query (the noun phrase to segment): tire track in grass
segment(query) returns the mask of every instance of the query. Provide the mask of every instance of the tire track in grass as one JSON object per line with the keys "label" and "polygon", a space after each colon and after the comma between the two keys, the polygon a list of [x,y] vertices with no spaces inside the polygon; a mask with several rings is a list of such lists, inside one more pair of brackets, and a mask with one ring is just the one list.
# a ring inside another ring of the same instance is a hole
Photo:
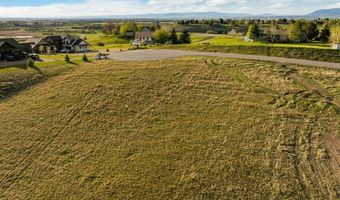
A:
{"label": "tire track in grass", "polygon": [[310,194],[310,193],[306,184],[303,177],[303,173],[301,165],[301,156],[299,140],[300,138],[300,130],[297,126],[294,132],[294,165],[296,177],[299,183],[299,185],[303,192],[306,199],[311,199]]}
{"label": "tire track in grass", "polygon": [[[53,142],[60,134],[64,132],[67,128],[83,109],[95,96],[98,91],[98,87],[93,90],[93,89],[87,93],[78,105],[81,105],[75,111],[71,110],[67,115],[61,123],[62,127],[58,130],[53,135],[49,135],[42,139],[36,146],[28,155],[28,156],[21,160],[15,168],[11,171],[6,174],[0,181],[0,198],[10,189],[12,185],[16,183],[25,172],[34,162]],[[67,116],[70,115],[68,118]]]}

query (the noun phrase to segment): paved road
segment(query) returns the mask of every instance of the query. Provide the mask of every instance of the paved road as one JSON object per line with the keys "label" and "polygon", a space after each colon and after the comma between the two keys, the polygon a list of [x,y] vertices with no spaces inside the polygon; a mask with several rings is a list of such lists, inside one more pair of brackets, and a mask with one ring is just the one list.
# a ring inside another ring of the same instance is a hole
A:
{"label": "paved road", "polygon": [[325,68],[340,69],[340,63],[336,63],[326,62],[307,60],[288,58],[278,57],[274,57],[255,55],[238,54],[230,53],[201,52],[190,51],[172,50],[163,49],[159,50],[139,50],[120,52],[112,52],[109,57],[111,59],[121,61],[148,61],[157,60],[170,59],[178,57],[189,56],[208,56],[230,58],[234,58],[255,60],[268,61],[289,64],[295,64],[307,66],[320,67]]}

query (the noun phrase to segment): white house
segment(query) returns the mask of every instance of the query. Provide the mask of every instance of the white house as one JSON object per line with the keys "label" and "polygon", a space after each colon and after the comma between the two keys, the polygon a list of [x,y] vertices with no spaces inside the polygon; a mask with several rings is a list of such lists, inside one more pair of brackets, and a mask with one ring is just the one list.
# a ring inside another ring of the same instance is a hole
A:
{"label": "white house", "polygon": [[142,46],[143,44],[145,45],[152,44],[153,40],[153,33],[150,29],[146,28],[142,29],[139,33],[138,31],[135,35],[135,40],[133,41],[133,45],[136,46]]}
{"label": "white house", "polygon": [[78,52],[80,53],[89,51],[89,46],[91,45],[84,40],[78,37],[76,38],[72,37],[68,35],[64,35],[66,36],[62,36],[63,42],[63,50],[60,52]]}

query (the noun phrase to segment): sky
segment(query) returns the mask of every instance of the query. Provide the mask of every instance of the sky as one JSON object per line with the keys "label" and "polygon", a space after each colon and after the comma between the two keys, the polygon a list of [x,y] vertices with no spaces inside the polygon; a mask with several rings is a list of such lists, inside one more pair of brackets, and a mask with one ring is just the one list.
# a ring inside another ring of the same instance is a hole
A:
{"label": "sky", "polygon": [[213,11],[229,13],[267,14],[284,15],[303,15],[319,9],[340,8],[340,0],[11,0],[0,0],[0,18],[37,18],[60,17],[93,16],[120,15],[178,12],[200,12]]}

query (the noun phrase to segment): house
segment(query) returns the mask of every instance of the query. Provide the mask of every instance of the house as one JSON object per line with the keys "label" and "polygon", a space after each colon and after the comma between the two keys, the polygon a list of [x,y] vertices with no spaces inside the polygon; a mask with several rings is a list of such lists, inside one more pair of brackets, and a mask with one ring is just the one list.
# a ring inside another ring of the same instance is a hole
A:
{"label": "house", "polygon": [[63,52],[87,52],[90,45],[84,40],[80,38],[75,38],[68,35],[64,35],[66,36],[49,36],[42,38],[31,38],[24,43],[28,44],[27,43],[31,44],[32,50],[34,53],[51,54]]}
{"label": "house", "polygon": [[154,34],[150,29],[146,28],[142,29],[141,31],[136,33],[135,36],[135,40],[133,41],[133,45],[138,46],[146,45],[154,43],[153,42],[153,34]]}
{"label": "house", "polygon": [[62,49],[63,48],[62,44],[62,40],[61,36],[48,36],[44,38],[32,38],[28,39],[25,43],[27,44],[27,43],[31,44],[32,50],[35,53],[50,54],[59,53]]}
{"label": "house", "polygon": [[19,43],[15,40],[10,38],[6,39],[0,39],[0,61],[4,61],[5,60],[10,61],[21,60],[26,58],[27,57],[26,55],[25,48]]}
{"label": "house", "polygon": [[89,51],[90,44],[84,40],[78,37],[72,37],[68,35],[64,35],[66,36],[62,36],[62,42],[63,48],[61,52],[85,52]]}

